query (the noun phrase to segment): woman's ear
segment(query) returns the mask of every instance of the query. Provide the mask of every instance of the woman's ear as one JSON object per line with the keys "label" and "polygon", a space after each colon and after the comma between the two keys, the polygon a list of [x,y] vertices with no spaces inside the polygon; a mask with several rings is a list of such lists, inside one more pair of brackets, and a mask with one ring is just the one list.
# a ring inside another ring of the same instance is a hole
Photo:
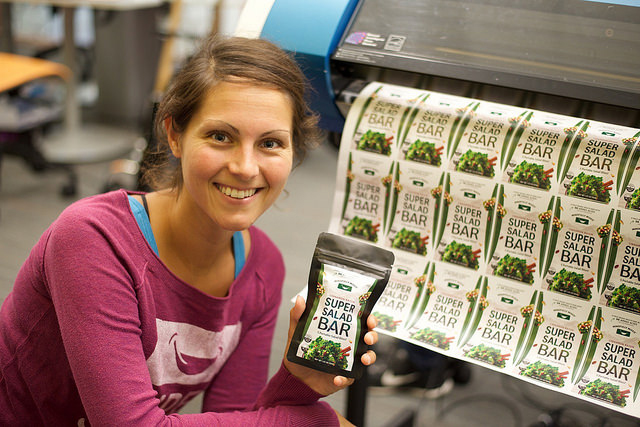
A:
{"label": "woman's ear", "polygon": [[167,137],[168,142],[174,157],[179,158],[181,157],[181,151],[179,133],[175,130],[173,126],[172,117],[167,117],[163,122],[165,129]]}

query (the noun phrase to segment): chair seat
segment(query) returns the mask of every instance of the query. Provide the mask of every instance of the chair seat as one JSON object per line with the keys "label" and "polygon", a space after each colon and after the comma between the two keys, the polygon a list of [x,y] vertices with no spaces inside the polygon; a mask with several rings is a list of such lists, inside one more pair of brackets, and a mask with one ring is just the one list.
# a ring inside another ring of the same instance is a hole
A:
{"label": "chair seat", "polygon": [[54,163],[45,158],[39,147],[39,139],[45,126],[60,119],[63,112],[62,102],[43,102],[37,99],[22,98],[18,90],[32,82],[51,77],[58,77],[67,83],[73,76],[71,71],[67,66],[55,62],[26,56],[0,52],[0,166],[4,154],[19,156],[28,163],[35,172],[42,172],[50,170],[58,170],[68,174],[68,182],[61,188],[61,193],[66,196],[76,195],[77,177],[75,172],[69,165]]}
{"label": "chair seat", "polygon": [[53,76],[57,76],[65,80],[70,79],[72,75],[71,70],[65,65],[51,61],[26,56],[0,52],[0,93],[17,87],[28,82],[41,78]]}

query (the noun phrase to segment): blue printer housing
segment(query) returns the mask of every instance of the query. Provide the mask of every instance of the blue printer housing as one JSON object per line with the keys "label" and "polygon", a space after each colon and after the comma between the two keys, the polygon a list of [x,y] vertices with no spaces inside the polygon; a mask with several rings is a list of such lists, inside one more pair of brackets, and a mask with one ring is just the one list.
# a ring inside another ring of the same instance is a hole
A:
{"label": "blue printer housing", "polygon": [[313,95],[309,101],[312,109],[320,114],[320,126],[324,129],[341,133],[344,123],[344,118],[336,106],[329,68],[330,56],[335,49],[358,3],[358,0],[334,0],[312,1],[287,0],[275,2],[268,16],[260,36],[276,43],[286,50],[293,53],[314,90]]}

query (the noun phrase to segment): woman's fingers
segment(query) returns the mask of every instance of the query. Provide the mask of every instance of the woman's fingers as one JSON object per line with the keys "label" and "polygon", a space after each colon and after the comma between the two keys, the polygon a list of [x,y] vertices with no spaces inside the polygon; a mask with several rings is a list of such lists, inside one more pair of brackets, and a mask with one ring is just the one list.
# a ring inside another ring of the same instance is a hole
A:
{"label": "woman's fingers", "polygon": [[341,388],[349,386],[353,384],[354,380],[343,376],[335,376],[333,380],[334,385],[337,387]]}
{"label": "woman's fingers", "polygon": [[305,302],[303,298],[299,295],[295,299],[294,305],[290,311],[290,328],[295,326],[299,320],[304,311],[305,306]]}
{"label": "woman's fingers", "polygon": [[373,345],[377,343],[378,339],[378,333],[375,331],[370,331],[365,334],[364,339],[365,343],[368,345]]}
{"label": "woman's fingers", "polygon": [[[290,311],[290,322],[288,334],[288,342],[290,343],[297,324],[305,308],[305,303],[304,298],[298,295],[293,306]],[[285,349],[286,354],[287,349]]]}
{"label": "woman's fingers", "polygon": [[373,315],[369,315],[367,321],[367,325],[370,330],[372,330],[376,327],[378,322],[376,317]]}
{"label": "woman's fingers", "polygon": [[367,365],[371,365],[376,362],[377,357],[375,352],[371,350],[369,350],[364,354],[362,355],[361,360],[364,365],[369,366]]}

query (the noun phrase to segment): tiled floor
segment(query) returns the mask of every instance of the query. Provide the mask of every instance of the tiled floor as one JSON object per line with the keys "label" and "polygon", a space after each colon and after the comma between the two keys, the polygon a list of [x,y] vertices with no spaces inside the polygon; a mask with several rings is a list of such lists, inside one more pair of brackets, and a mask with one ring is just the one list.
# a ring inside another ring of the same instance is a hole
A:
{"label": "tiled floor", "polygon": [[[437,427],[470,426],[625,426],[640,425],[637,420],[565,395],[559,394],[474,365],[471,382],[464,386],[456,386],[451,394],[437,400],[426,400],[414,395],[389,392],[384,394],[369,394],[365,418],[367,427],[388,426],[406,409],[416,411],[417,419],[415,425]],[[288,322],[289,299],[305,286],[312,252],[318,234],[328,227],[334,189],[337,152],[329,143],[310,154],[305,163],[294,171],[287,186],[288,195],[283,195],[273,208],[257,222],[280,247],[286,260],[287,272],[284,291],[285,299],[280,309],[270,368],[273,373],[279,365],[282,357]],[[64,180],[63,176],[55,174],[35,175],[16,159],[8,158],[3,161],[0,194],[0,301],[8,294],[20,265],[39,236],[49,224],[72,200],[61,198],[58,191]],[[102,191],[109,175],[108,164],[95,164],[78,168],[80,176],[79,198]],[[326,399],[345,415],[347,393],[343,391]],[[551,420],[549,414],[554,412],[562,415],[559,424],[535,424]],[[188,412],[199,410],[196,400],[184,409]],[[382,338],[383,344],[389,343],[390,338]]]}

